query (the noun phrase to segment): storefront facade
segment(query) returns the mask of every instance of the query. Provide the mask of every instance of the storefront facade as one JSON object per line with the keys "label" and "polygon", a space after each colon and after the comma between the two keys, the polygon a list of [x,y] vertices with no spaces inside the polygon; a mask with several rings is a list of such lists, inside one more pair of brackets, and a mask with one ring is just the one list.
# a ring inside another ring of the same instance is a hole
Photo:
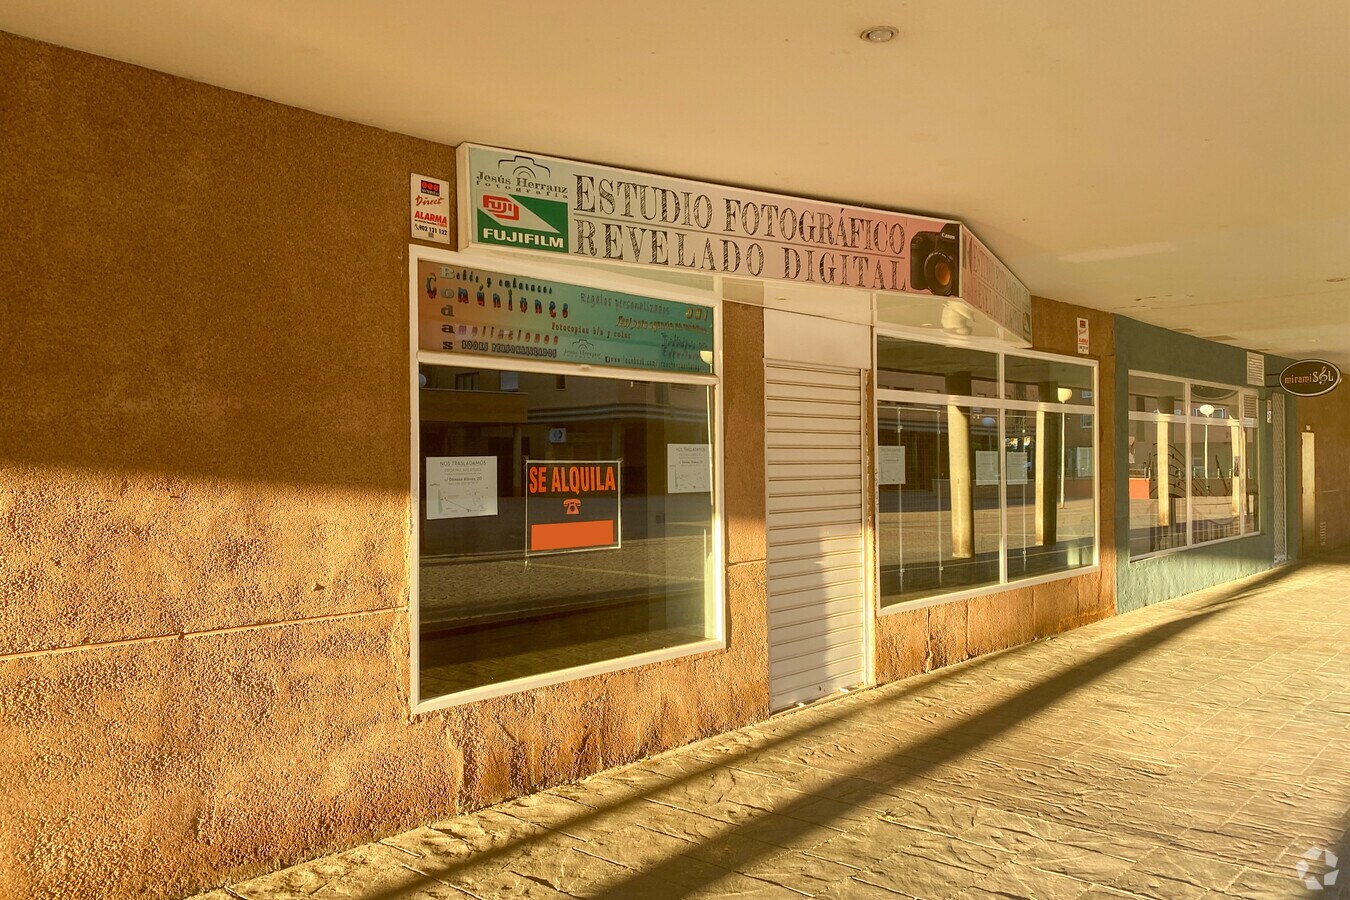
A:
{"label": "storefront facade", "polygon": [[1116,442],[1117,495],[1125,499],[1117,505],[1117,608],[1122,612],[1266,570],[1299,556],[1297,527],[1290,528],[1291,511],[1297,516],[1297,470],[1294,455],[1298,401],[1266,383],[1292,360],[1250,352],[1118,317],[1116,321],[1117,395],[1125,400],[1118,405],[1114,430],[1127,438]]}
{"label": "storefront facade", "polygon": [[[544,187],[513,210],[509,190],[471,190],[462,151],[1,34],[0,76],[16,87],[4,154],[13,164],[3,176],[12,224],[0,234],[12,299],[1,401],[5,438],[0,608],[0,895],[166,898],[589,774],[838,693],[938,668],[1113,615],[1128,584],[1184,553],[1130,560],[1132,464],[1119,436],[1136,413],[1189,416],[1199,438],[1260,447],[1259,471],[1240,452],[1189,478],[1225,490],[1231,540],[1214,544],[1244,562],[1212,574],[1223,581],[1271,563],[1276,482],[1272,431],[1227,412],[1212,433],[1185,412],[1122,406],[1136,374],[1248,389],[1227,369],[1177,370],[1150,356],[1136,322],[1024,294],[1025,290],[961,224],[654,177],[672,194],[592,184],[571,202],[594,211],[593,228],[568,232],[563,253],[548,249],[559,233]],[[440,239],[411,240],[420,175],[443,186],[452,210]],[[464,228],[492,228],[494,242],[468,240]],[[528,147],[511,153],[562,171]]]}
{"label": "storefront facade", "polygon": [[[737,618],[728,615],[727,521],[741,516],[723,488],[730,470],[762,501],[762,540],[749,549],[765,580],[756,628],[766,627],[766,714],[1059,631],[1106,613],[1100,594],[1099,363],[1085,355],[1076,316],[1074,357],[1033,349],[1033,304],[1024,287],[960,224],[710,185],[545,156],[533,151],[464,145],[457,153],[458,250],[410,246],[410,295],[416,334],[413,409],[421,440],[412,478],[420,500],[414,528],[412,697],[424,712],[623,669],[724,652]],[[722,397],[735,389],[753,395],[760,435],[751,443],[725,439]],[[758,370],[731,389],[721,369],[727,345],[749,355]],[[449,185],[442,172],[413,175],[415,209],[425,185]],[[590,472],[605,483],[600,494],[574,480]]]}

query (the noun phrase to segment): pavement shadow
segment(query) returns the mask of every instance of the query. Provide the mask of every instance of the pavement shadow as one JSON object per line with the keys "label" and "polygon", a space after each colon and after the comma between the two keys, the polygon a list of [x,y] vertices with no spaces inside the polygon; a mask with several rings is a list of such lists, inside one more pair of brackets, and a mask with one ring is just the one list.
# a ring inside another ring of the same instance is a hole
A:
{"label": "pavement shadow", "polygon": [[[873,788],[856,787],[848,794],[851,802],[885,794],[887,789],[906,784],[981,747],[1002,733],[1045,710],[1082,687],[1162,647],[1186,633],[1230,611],[1241,600],[1289,577],[1302,566],[1292,565],[1269,571],[1202,603],[1189,612],[1139,632],[1120,643],[993,705],[982,713],[924,738],[898,744],[893,752],[867,765],[893,764],[905,773],[883,784],[872,781]],[[775,815],[775,840],[791,840],[794,828],[802,837],[823,822],[819,813],[807,816],[807,808],[834,793],[830,787],[858,779],[843,773],[836,779],[771,810],[726,828],[717,836],[701,843],[720,858],[719,868],[703,867],[707,880],[692,884],[687,861],[677,855],[602,887],[588,896],[610,900],[627,900],[644,894],[644,884],[685,884],[690,892],[704,889],[731,870],[743,870],[766,856],[783,852],[781,847],[743,838],[764,816]],[[904,702],[912,694],[1002,660],[1033,646],[1029,644],[970,660],[915,679],[915,685],[902,688],[879,702],[847,707],[789,729],[744,751],[735,752],[644,789],[637,789],[624,800],[550,824],[552,832],[581,828],[752,754],[761,754],[821,732],[836,729],[861,712],[872,713]],[[363,900],[394,900],[415,895],[430,884],[442,883],[457,872],[517,852],[533,839],[525,837],[453,862],[426,858],[404,864],[427,878],[426,883],[366,894]]]}

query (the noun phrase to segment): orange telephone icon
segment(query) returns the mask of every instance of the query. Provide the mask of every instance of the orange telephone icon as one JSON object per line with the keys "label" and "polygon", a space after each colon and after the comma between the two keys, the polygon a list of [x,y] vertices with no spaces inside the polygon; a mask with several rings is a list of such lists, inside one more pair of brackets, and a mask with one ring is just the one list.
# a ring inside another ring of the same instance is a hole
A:
{"label": "orange telephone icon", "polygon": [[566,515],[578,515],[580,510],[581,501],[577,498],[568,498],[563,501]]}

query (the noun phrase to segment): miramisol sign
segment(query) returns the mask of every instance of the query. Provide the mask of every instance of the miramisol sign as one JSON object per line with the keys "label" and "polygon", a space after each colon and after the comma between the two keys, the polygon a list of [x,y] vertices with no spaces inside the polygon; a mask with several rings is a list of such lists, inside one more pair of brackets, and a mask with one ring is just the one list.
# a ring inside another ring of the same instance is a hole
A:
{"label": "miramisol sign", "polygon": [[958,298],[1025,339],[1031,339],[1030,291],[958,222],[715,185],[463,143],[457,157],[461,249],[473,246],[504,247],[696,272]]}
{"label": "miramisol sign", "polygon": [[532,554],[586,550],[614,549],[620,547],[620,492],[621,462],[617,460],[597,461],[543,461],[531,460],[526,462],[526,499],[527,551]]}
{"label": "miramisol sign", "polygon": [[1315,397],[1329,393],[1339,385],[1342,376],[1337,366],[1325,360],[1312,359],[1298,361],[1285,368],[1279,376],[1280,387],[1287,393],[1299,397]]}

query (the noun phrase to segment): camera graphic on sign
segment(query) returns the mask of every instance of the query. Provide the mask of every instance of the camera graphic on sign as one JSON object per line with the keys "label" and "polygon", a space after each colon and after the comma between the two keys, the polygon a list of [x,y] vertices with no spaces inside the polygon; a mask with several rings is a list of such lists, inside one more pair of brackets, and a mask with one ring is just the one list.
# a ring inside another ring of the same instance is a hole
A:
{"label": "camera graphic on sign", "polygon": [[960,225],[950,222],[939,232],[930,231],[914,233],[910,243],[911,261],[910,286],[913,290],[928,291],[937,296],[956,296],[959,292],[959,277],[958,264],[960,248]]}

